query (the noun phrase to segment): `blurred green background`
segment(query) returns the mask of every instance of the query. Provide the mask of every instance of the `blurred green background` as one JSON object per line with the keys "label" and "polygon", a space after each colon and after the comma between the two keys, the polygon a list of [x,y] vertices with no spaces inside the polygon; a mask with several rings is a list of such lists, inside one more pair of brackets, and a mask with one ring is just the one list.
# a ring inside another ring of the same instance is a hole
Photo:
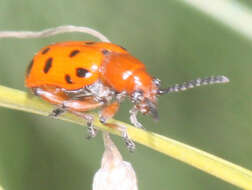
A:
{"label": "blurred green background", "polygon": [[[161,78],[163,86],[178,83],[200,77],[222,74],[230,77],[231,83],[224,85],[211,86],[193,89],[186,92],[168,95],[160,98],[159,105],[160,120],[157,124],[149,118],[140,116],[140,120],[147,129],[172,138],[204,150],[247,168],[252,169],[251,127],[252,99],[251,93],[252,45],[251,40],[212,18],[180,1],[146,0],[130,0],[126,1],[116,0],[74,0],[70,1],[50,0],[37,1],[31,0],[20,1],[16,0],[0,0],[0,30],[39,30],[51,27],[68,24],[91,27],[103,33],[113,42],[124,46],[135,56],[144,62],[152,75]],[[89,141],[85,139],[87,134],[86,128],[73,124],[23,112],[0,108],[0,184],[7,190],[48,190],[91,189],[92,179],[95,172],[100,166],[101,156],[104,150],[101,135]],[[172,189],[219,190],[228,189],[233,190],[237,188],[218,179],[164,155],[137,144],[137,150],[132,154],[128,152],[121,139],[113,136],[125,159],[131,162],[137,173],[139,184],[139,189],[149,190],[154,189]],[[72,33],[44,39],[0,39],[0,84],[18,89],[25,90],[23,78],[26,68],[36,51],[45,45],[58,41],[95,39],[87,35]],[[128,122],[130,103],[125,102],[116,116],[117,119]],[[246,6],[252,5],[248,0]]]}

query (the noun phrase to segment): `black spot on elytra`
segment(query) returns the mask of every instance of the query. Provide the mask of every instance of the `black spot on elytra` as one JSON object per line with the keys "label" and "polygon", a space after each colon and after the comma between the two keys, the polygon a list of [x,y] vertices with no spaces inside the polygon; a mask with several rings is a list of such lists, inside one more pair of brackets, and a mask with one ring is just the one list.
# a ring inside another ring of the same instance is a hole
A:
{"label": "black spot on elytra", "polygon": [[85,42],[86,45],[92,45],[96,43],[97,42],[88,41],[90,42]]}
{"label": "black spot on elytra", "polygon": [[90,72],[86,69],[82,68],[77,68],[76,71],[76,75],[79,77],[85,78],[87,74],[88,73]]}
{"label": "black spot on elytra", "polygon": [[43,55],[47,53],[50,49],[49,47],[47,48],[42,51],[42,53]]}
{"label": "black spot on elytra", "polygon": [[105,49],[104,48],[101,52],[105,55],[109,54],[111,52],[109,50]]}
{"label": "black spot on elytra", "polygon": [[73,57],[79,53],[81,52],[78,50],[74,50],[70,52],[69,57]]}
{"label": "black spot on elytra", "polygon": [[51,57],[47,59],[44,67],[44,73],[48,73],[52,65],[53,58]]}
{"label": "black spot on elytra", "polygon": [[71,79],[70,75],[66,74],[65,77],[65,79],[68,84],[72,84],[73,83]]}
{"label": "black spot on elytra", "polygon": [[26,75],[27,77],[30,73],[34,63],[34,61],[32,60],[29,65],[26,71]]}

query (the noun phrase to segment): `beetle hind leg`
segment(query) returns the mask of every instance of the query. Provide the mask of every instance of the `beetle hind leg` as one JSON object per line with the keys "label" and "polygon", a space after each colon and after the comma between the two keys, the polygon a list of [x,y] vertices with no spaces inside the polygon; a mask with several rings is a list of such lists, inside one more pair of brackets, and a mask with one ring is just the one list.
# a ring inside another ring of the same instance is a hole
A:
{"label": "beetle hind leg", "polygon": [[97,132],[97,130],[93,125],[93,116],[84,112],[100,107],[105,103],[101,102],[97,102],[91,99],[82,100],[78,100],[68,99],[68,97],[64,95],[61,91],[57,91],[55,88],[51,88],[47,87],[49,88],[34,88],[33,91],[34,94],[41,97],[43,99],[52,103],[53,104],[57,105],[58,107],[53,110],[52,111],[49,115],[49,116],[56,117],[65,112],[66,111],[68,111],[78,116],[83,118],[87,121],[88,129],[88,134],[89,134],[87,138],[89,139],[96,136]]}

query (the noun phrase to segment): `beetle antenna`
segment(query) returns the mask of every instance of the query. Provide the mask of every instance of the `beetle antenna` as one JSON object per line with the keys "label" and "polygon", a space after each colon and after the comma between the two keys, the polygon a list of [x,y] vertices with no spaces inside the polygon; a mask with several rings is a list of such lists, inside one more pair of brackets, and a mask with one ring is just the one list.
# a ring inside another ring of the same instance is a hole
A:
{"label": "beetle antenna", "polygon": [[223,76],[210,76],[212,77],[201,78],[197,78],[199,79],[192,80],[188,82],[184,82],[183,84],[176,84],[169,87],[165,89],[159,89],[157,93],[157,94],[161,95],[164,94],[168,94],[174,92],[185,91],[185,90],[201,86],[206,85],[222,83],[228,83],[229,81],[229,79],[227,77]]}

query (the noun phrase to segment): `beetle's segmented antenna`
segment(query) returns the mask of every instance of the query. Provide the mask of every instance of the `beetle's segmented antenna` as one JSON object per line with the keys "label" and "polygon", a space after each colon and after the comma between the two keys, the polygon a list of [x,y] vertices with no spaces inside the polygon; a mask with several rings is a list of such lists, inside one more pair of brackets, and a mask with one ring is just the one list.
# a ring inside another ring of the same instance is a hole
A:
{"label": "beetle's segmented antenna", "polygon": [[223,76],[210,76],[212,77],[203,78],[199,78],[194,80],[188,81],[190,82],[185,82],[182,84],[176,84],[172,86],[167,88],[168,89],[160,89],[158,90],[158,94],[166,94],[174,92],[185,91],[185,90],[201,86],[206,85],[213,84],[224,83],[228,83],[229,81],[229,79],[227,77]]}

